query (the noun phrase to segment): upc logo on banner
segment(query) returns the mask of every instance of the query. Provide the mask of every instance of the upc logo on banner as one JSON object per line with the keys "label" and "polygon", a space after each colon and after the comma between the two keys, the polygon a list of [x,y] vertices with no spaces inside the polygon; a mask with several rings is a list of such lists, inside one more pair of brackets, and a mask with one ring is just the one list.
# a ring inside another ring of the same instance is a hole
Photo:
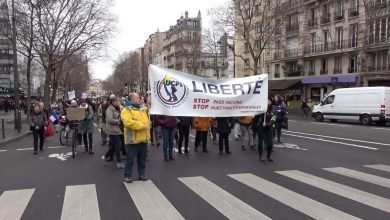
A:
{"label": "upc logo on banner", "polygon": [[169,107],[176,107],[183,103],[185,99],[188,95],[189,91],[186,85],[178,80],[166,74],[163,80],[158,81],[156,87],[157,94],[161,102],[168,106]]}

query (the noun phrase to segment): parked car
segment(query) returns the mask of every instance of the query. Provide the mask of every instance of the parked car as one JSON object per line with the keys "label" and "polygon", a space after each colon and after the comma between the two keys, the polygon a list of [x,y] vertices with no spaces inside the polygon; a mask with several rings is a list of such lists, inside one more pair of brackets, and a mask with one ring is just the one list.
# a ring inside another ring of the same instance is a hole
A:
{"label": "parked car", "polygon": [[332,92],[319,104],[313,108],[312,115],[316,121],[323,121],[324,119],[328,119],[333,122],[340,120],[354,120],[359,121],[364,125],[369,125],[375,122],[379,125],[385,125],[387,121],[390,121],[390,87],[361,87],[359,88],[349,88],[337,89]]}

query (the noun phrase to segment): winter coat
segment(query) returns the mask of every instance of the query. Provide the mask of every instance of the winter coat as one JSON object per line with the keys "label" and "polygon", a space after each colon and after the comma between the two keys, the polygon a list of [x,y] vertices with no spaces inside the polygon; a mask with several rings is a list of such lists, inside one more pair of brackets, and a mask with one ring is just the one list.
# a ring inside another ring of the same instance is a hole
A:
{"label": "winter coat", "polygon": [[[123,123],[124,127],[125,144],[131,144],[148,143],[150,140],[150,122],[148,114],[148,109],[145,107],[136,108],[130,105],[122,109],[121,114],[121,119]],[[143,128],[146,124],[146,129]]]}
{"label": "winter coat", "polygon": [[[271,129],[272,125],[275,123],[276,117],[273,112],[272,110],[273,108],[272,106],[268,106],[267,111],[266,113],[261,113],[263,114],[256,115],[252,123],[252,129],[255,131],[262,128],[267,129]],[[264,124],[264,117],[266,116],[265,123],[265,127]]]}
{"label": "winter coat", "polygon": [[190,117],[179,117],[177,118],[181,121],[178,123],[178,126],[183,127],[190,127],[192,124],[192,118]]}
{"label": "winter coat", "polygon": [[78,132],[81,134],[89,133],[93,133],[94,129],[93,119],[94,115],[94,113],[92,108],[89,104],[88,106],[85,110],[85,119],[81,121],[80,122],[78,128]]}
{"label": "winter coat", "polygon": [[33,129],[35,129],[36,126],[39,126],[39,128],[47,127],[48,125],[48,120],[44,112],[42,111],[38,113],[32,113],[31,116],[30,127]]}
{"label": "winter coat", "polygon": [[234,122],[232,118],[226,117],[220,117],[216,119],[217,121],[217,132],[220,134],[230,134],[231,132],[231,130],[234,126]]}
{"label": "winter coat", "polygon": [[177,126],[178,119],[176,117],[170,116],[159,116],[158,121],[159,125],[163,128],[176,128]]}
{"label": "winter coat", "polygon": [[285,105],[283,104],[285,103],[279,102],[277,103],[275,103],[273,107],[272,111],[276,116],[277,122],[283,122],[286,114],[287,113],[287,109]]}
{"label": "winter coat", "polygon": [[209,117],[196,117],[195,120],[195,127],[196,131],[207,131],[209,130],[212,119]]}
{"label": "winter coat", "polygon": [[105,132],[109,135],[122,135],[123,133],[120,126],[121,126],[122,122],[120,116],[120,111],[116,110],[114,106],[112,105],[111,105],[107,108],[106,113],[106,121]]}
{"label": "winter coat", "polygon": [[252,116],[242,116],[244,117],[240,117],[239,121],[240,125],[250,125],[252,122],[254,117]]}

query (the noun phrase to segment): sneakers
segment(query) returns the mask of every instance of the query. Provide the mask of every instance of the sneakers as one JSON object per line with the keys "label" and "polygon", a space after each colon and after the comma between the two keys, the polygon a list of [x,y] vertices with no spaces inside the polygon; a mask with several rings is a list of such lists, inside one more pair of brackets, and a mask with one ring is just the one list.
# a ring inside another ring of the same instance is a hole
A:
{"label": "sneakers", "polygon": [[141,181],[147,181],[148,179],[144,176],[140,176],[139,179]]}
{"label": "sneakers", "polygon": [[250,146],[250,149],[254,151],[256,150],[255,145],[251,145],[253,146]]}
{"label": "sneakers", "polygon": [[127,183],[132,183],[133,181],[133,179],[128,177],[126,177],[124,181]]}
{"label": "sneakers", "polygon": [[37,151],[34,151],[33,154],[36,155],[37,153]]}
{"label": "sneakers", "polygon": [[246,148],[247,147],[243,146],[241,147],[244,152],[246,149]]}
{"label": "sneakers", "polygon": [[232,154],[232,152],[231,151],[227,151],[226,154]]}

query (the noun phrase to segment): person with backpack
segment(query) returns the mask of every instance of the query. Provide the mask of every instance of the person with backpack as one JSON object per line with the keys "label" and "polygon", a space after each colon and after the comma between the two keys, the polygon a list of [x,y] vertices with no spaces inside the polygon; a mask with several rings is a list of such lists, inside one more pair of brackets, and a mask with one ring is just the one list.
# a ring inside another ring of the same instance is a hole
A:
{"label": "person with backpack", "polygon": [[192,118],[190,117],[178,117],[179,121],[178,126],[179,133],[178,148],[178,153],[181,154],[182,154],[182,149],[183,139],[184,141],[184,152],[187,156],[189,153],[188,147],[189,141],[189,136],[190,130],[192,123]]}
{"label": "person with backpack", "polygon": [[219,152],[222,156],[223,152],[223,147],[225,144],[225,153],[228,154],[232,154],[229,147],[229,134],[230,134],[232,129],[234,126],[234,121],[232,118],[226,117],[220,117],[216,119],[216,127],[217,125],[216,131],[218,132],[219,136]]}
{"label": "person with backpack", "polygon": [[195,126],[194,126],[196,131],[195,144],[195,152],[198,152],[198,148],[201,142],[202,142],[203,150],[204,153],[208,153],[207,146],[207,137],[208,133],[211,123],[211,118],[209,117],[196,117],[194,122]]}

